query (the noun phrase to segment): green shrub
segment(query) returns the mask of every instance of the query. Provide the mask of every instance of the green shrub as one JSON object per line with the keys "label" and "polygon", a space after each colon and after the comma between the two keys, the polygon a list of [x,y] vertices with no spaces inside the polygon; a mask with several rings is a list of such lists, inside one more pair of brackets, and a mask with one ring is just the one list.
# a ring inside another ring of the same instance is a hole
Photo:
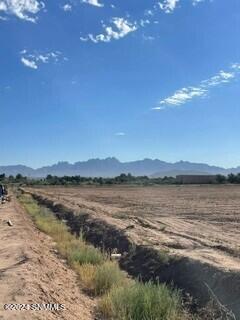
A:
{"label": "green shrub", "polygon": [[182,314],[180,294],[176,291],[171,291],[164,285],[157,284],[157,285],[150,282],[145,284],[138,282],[132,284],[124,287],[115,287],[106,295],[101,300],[99,306],[101,312],[107,319],[122,320],[171,320],[188,319]]}
{"label": "green shrub", "polygon": [[62,239],[62,241],[58,241],[57,244],[58,249],[61,254],[66,257],[68,257],[72,251],[79,250],[85,244],[81,242],[82,241],[74,237],[69,233],[67,234],[70,235],[69,239],[66,235],[66,239]]}
{"label": "green shrub", "polygon": [[108,291],[114,286],[119,286],[127,282],[126,274],[122,271],[120,269],[117,263],[115,262],[110,261],[106,261],[105,263],[97,267],[95,275],[94,282],[95,292],[97,295],[106,293]]}
{"label": "green shrub", "polygon": [[104,257],[102,253],[99,250],[92,246],[88,245],[84,244],[86,245],[83,245],[68,252],[68,260],[71,264],[75,262],[79,263],[80,265],[85,264],[90,264],[95,265],[102,264],[104,261]]}

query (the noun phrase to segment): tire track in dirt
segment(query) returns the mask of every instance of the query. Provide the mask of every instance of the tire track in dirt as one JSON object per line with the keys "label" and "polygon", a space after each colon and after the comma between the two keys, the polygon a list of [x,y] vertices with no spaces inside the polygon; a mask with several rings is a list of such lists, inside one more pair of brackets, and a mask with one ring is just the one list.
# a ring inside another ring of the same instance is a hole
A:
{"label": "tire track in dirt", "polygon": [[[116,225],[122,230],[132,226],[128,231],[129,236],[138,244],[151,245],[158,249],[164,247],[172,253],[194,259],[228,270],[240,271],[240,234],[238,230],[240,219],[239,207],[240,203],[240,188],[236,187],[200,186],[189,186],[135,187],[119,186],[115,187],[84,187],[76,188],[50,187],[35,189],[39,194],[67,204],[84,212],[92,214]],[[222,220],[222,224],[216,223]]]}

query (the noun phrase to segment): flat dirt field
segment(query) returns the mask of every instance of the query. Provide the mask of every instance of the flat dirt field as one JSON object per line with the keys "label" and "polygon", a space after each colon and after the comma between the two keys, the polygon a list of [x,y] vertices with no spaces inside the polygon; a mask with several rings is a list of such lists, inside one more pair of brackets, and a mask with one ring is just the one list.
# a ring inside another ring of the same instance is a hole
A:
{"label": "flat dirt field", "polygon": [[116,226],[121,230],[125,229],[127,234],[138,244],[150,245],[156,248],[164,248],[171,253],[192,258],[227,270],[240,271],[240,186],[229,185],[223,186],[207,185],[203,186],[191,185],[187,186],[167,186],[145,187],[116,186],[110,187],[50,187],[34,188],[34,192],[77,209],[82,212],[87,212]]}

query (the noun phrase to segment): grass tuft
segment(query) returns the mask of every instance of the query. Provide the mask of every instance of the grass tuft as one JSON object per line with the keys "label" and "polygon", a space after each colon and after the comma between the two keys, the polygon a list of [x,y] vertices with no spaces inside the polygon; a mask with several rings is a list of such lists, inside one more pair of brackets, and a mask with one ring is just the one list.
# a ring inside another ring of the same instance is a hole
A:
{"label": "grass tuft", "polygon": [[100,310],[105,318],[117,320],[175,320],[186,319],[182,312],[180,294],[176,291],[171,291],[164,285],[157,284],[157,285],[150,282],[145,284],[138,282],[132,284],[124,287],[115,287],[111,289],[111,291],[102,298],[99,305]]}
{"label": "grass tuft", "polygon": [[97,266],[90,264],[86,264],[80,265],[77,263],[75,263],[74,266],[75,271],[78,273],[80,280],[84,288],[86,288],[89,293],[94,294],[95,290],[95,284],[94,282],[96,271]]}
{"label": "grass tuft", "polygon": [[84,244],[86,245],[81,245],[77,248],[73,249],[72,250],[68,252],[68,260],[71,265],[75,262],[81,265],[83,264],[87,264],[98,265],[103,263],[104,261],[104,257],[102,253],[97,249],[92,246],[88,245]]}
{"label": "grass tuft", "polygon": [[120,269],[117,263],[115,262],[110,261],[106,261],[105,263],[97,267],[95,275],[94,280],[95,291],[98,296],[107,292],[114,286],[118,286],[123,285],[127,283],[127,279],[126,274],[122,271]]}

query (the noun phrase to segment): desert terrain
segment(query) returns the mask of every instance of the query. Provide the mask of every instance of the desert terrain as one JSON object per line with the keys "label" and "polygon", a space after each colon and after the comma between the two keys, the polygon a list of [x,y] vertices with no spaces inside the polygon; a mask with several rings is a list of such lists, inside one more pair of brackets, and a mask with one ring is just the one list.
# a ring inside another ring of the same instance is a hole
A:
{"label": "desert terrain", "polygon": [[163,249],[171,254],[186,257],[206,263],[227,271],[240,271],[240,187],[233,185],[182,185],[180,186],[164,186],[142,187],[122,186],[100,187],[89,186],[79,187],[48,187],[28,188],[28,190],[71,207],[76,211],[89,213],[93,216],[104,220],[122,230],[137,244],[148,245],[158,249]]}

